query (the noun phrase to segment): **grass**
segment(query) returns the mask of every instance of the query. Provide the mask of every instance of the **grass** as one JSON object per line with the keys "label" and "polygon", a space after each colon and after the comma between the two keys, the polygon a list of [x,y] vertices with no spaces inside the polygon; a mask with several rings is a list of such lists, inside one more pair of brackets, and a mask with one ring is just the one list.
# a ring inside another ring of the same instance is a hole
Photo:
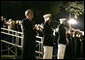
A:
{"label": "grass", "polygon": [[[16,59],[15,56],[16,55],[1,55],[1,59]],[[36,59],[42,59],[44,58],[40,57],[36,56]]]}
{"label": "grass", "polygon": [[15,55],[1,55],[1,59],[11,59],[15,58]]}

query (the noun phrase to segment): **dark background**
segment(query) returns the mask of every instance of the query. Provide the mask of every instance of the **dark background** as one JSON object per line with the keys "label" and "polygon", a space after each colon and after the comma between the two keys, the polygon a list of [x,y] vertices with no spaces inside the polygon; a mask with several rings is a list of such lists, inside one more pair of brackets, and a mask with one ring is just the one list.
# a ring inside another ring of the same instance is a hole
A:
{"label": "dark background", "polygon": [[[62,7],[62,5],[60,10],[61,12],[53,14],[53,11],[58,10],[54,8],[56,7],[53,6],[57,6],[53,4],[56,2],[57,2],[58,5],[59,3],[58,4],[59,1],[1,1],[1,15],[5,17],[7,19],[11,19],[9,18],[16,20],[21,20],[25,18],[24,12],[28,9],[32,9],[34,13],[34,19],[36,23],[40,23],[44,22],[43,15],[49,13],[51,13],[55,21],[56,20],[58,19],[56,18],[64,18],[62,17],[68,18],[69,13],[65,11]],[[73,28],[84,30],[84,14],[79,16],[77,22],[79,23],[75,25],[73,25]],[[55,10],[52,10],[53,9]]]}

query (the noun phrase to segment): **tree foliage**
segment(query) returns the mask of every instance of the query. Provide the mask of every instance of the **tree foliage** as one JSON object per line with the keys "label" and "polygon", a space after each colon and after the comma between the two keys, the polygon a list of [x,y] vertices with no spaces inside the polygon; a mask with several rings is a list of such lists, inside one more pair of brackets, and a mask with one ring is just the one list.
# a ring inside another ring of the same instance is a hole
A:
{"label": "tree foliage", "polygon": [[74,16],[76,19],[79,15],[84,13],[84,1],[71,1],[67,3],[64,7],[66,11],[74,15]]}
{"label": "tree foliage", "polygon": [[51,10],[53,14],[55,14],[59,13],[57,14],[62,13],[63,15],[63,12],[69,12],[67,13],[72,14],[76,19],[81,13],[81,15],[84,14],[84,1],[57,1],[53,3],[52,4]]}

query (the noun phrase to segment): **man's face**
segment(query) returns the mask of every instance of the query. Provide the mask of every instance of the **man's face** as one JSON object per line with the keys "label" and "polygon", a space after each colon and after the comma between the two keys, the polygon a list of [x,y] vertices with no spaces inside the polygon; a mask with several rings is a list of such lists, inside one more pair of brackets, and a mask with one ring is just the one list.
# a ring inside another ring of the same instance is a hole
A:
{"label": "man's face", "polygon": [[62,21],[62,25],[63,23],[65,26],[66,22],[67,21]]}
{"label": "man's face", "polygon": [[1,16],[1,20],[4,20],[4,18],[5,17]]}
{"label": "man's face", "polygon": [[33,11],[30,11],[28,15],[29,17],[29,18],[33,19],[34,15],[33,16]]}
{"label": "man's face", "polygon": [[63,23],[65,26],[66,21],[64,21]]}

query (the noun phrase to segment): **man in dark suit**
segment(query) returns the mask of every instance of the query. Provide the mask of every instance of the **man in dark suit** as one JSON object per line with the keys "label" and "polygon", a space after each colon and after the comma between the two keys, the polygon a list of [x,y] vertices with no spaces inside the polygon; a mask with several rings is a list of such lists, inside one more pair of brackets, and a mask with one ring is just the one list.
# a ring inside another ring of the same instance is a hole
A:
{"label": "man in dark suit", "polygon": [[66,44],[69,43],[68,39],[67,38],[65,25],[66,20],[65,22],[66,19],[62,18],[64,19],[60,19],[59,31],[58,29],[59,33],[58,44],[58,51],[57,58],[60,59],[64,59],[65,50],[66,48]]}
{"label": "man in dark suit", "polygon": [[42,17],[44,17],[45,22],[43,30],[44,35],[44,39],[43,43],[44,47],[44,52],[43,59],[52,59],[53,51],[53,43],[54,45],[53,40],[53,31],[51,25],[51,14],[46,14]]}
{"label": "man in dark suit", "polygon": [[33,12],[30,8],[28,11],[27,9],[25,13],[26,19],[23,19],[22,21],[21,28],[22,26],[23,37],[22,50],[23,55],[23,59],[35,59],[35,38],[36,32],[35,31],[34,22],[32,21],[33,17]]}

